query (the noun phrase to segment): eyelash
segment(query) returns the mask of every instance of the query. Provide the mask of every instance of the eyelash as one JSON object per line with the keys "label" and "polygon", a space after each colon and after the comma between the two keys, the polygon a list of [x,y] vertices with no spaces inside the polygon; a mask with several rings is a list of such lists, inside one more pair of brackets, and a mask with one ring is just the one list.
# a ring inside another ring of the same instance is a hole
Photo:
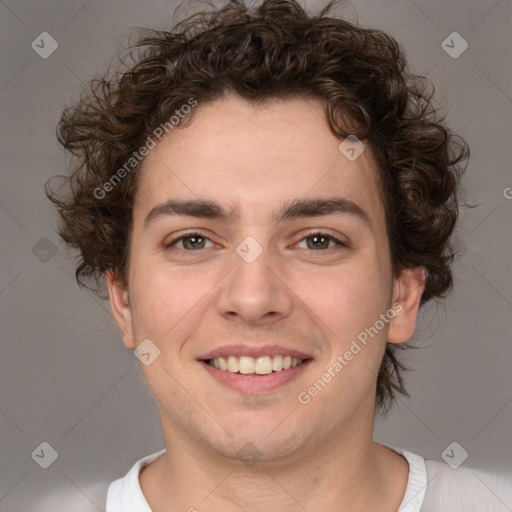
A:
{"label": "eyelash", "polygon": [[[198,252],[202,249],[190,250],[172,247],[176,244],[184,239],[188,238],[192,238],[198,236],[206,240],[212,241],[200,232],[194,231],[185,234],[165,244],[164,247],[166,249],[171,249],[183,251],[188,252]],[[319,231],[313,231],[308,233],[301,238],[298,243],[306,239],[311,237],[318,236],[327,238],[332,241],[340,248],[345,248],[349,246],[345,243],[341,242],[340,240],[333,236],[327,233]],[[337,247],[329,247],[329,248],[317,251],[313,249],[305,249],[310,251],[319,252],[326,252],[332,249],[334,249]]]}

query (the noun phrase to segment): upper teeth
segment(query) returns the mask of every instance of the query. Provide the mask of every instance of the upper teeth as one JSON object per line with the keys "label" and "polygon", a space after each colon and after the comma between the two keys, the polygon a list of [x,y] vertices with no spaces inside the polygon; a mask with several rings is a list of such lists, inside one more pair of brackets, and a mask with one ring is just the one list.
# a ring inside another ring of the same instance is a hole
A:
{"label": "upper teeth", "polygon": [[303,360],[289,356],[276,355],[278,356],[264,356],[256,358],[245,356],[238,357],[236,356],[221,357],[208,361],[208,363],[218,369],[234,373],[249,374],[261,374],[259,375],[269,374],[273,371],[277,371],[286,370],[297,366],[303,362]]}

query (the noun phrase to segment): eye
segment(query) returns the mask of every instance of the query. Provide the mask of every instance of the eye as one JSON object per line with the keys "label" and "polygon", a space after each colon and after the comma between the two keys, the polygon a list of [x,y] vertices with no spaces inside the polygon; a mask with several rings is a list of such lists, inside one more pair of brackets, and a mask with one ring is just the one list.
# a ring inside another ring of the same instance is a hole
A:
{"label": "eye", "polygon": [[[210,239],[199,232],[190,232],[164,244],[165,249],[171,249],[184,250],[188,252],[196,251],[214,246],[213,242]],[[337,247],[347,247],[347,245],[331,235],[323,232],[312,232],[303,238],[295,247],[300,247],[300,244],[306,241],[306,247],[301,247],[308,250],[325,251]],[[205,245],[208,243],[212,244],[209,246]]]}
{"label": "eye", "polygon": [[[194,232],[182,236],[165,244],[165,248],[174,248],[189,251],[193,251],[206,248],[205,245],[208,240],[211,243],[211,240],[200,233]],[[178,245],[181,244],[181,247]]]}
{"label": "eye", "polygon": [[[298,248],[304,239],[306,242],[306,249],[315,250],[325,250],[330,249],[336,246],[346,247],[346,244],[345,244],[336,238],[332,236],[322,232],[312,232],[302,239],[297,246]],[[331,245],[332,242],[335,245]]]}

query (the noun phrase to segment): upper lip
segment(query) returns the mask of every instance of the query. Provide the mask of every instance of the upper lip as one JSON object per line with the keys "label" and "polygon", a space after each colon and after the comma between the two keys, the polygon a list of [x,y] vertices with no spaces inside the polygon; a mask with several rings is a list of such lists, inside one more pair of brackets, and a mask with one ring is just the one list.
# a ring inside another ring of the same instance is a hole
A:
{"label": "upper lip", "polygon": [[198,357],[199,360],[209,360],[216,359],[220,357],[237,356],[237,357],[244,356],[256,358],[264,356],[278,356],[276,355],[289,356],[303,360],[312,358],[312,356],[298,350],[275,345],[252,346],[241,344],[237,344],[233,345],[228,345],[216,348],[203,355]]}

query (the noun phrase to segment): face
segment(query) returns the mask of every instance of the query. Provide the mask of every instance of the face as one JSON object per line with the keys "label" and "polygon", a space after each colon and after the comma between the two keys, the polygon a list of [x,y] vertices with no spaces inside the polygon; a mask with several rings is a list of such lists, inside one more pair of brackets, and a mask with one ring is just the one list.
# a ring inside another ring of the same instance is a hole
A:
{"label": "face", "polygon": [[316,100],[290,99],[256,107],[233,95],[222,99],[196,108],[194,122],[169,134],[146,156],[135,201],[127,292],[109,274],[108,282],[113,310],[130,349],[149,339],[161,352],[150,365],[142,366],[147,383],[159,406],[164,432],[175,434],[206,450],[233,457],[248,441],[258,448],[259,456],[268,460],[286,458],[333,440],[337,435],[372,424],[377,374],[386,341],[406,342],[413,333],[421,289],[418,275],[410,272],[393,279],[385,220],[377,179],[368,149],[352,162],[338,148],[340,142],[330,131],[324,118],[322,104]]}

